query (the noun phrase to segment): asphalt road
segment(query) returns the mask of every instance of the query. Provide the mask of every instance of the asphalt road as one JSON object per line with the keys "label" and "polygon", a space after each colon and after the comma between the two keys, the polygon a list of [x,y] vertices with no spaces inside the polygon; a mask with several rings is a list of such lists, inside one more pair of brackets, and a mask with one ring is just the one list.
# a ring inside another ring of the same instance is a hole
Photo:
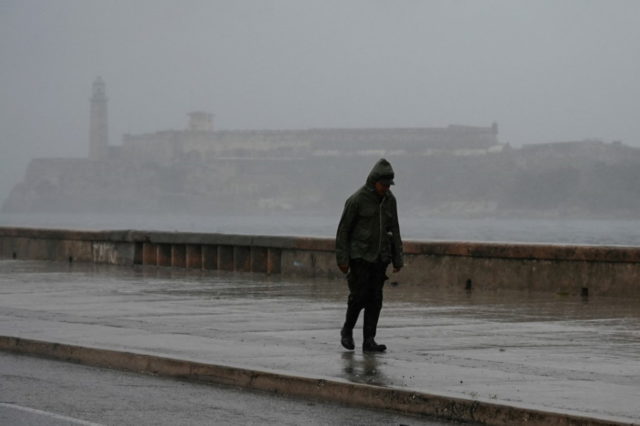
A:
{"label": "asphalt road", "polygon": [[27,425],[50,426],[95,425],[315,425],[447,425],[455,424],[445,422],[305,400],[282,397],[264,393],[241,390],[230,387],[206,385],[156,377],[140,375],[0,352],[0,425],[23,426]]}

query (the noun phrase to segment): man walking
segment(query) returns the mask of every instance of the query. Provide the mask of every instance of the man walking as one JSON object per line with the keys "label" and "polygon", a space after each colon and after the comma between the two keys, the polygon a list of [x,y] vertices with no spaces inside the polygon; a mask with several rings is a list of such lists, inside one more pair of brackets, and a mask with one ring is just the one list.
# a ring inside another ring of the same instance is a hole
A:
{"label": "man walking", "polygon": [[347,199],[337,232],[336,241],[336,258],[339,269],[347,275],[349,290],[348,302],[345,322],[341,331],[341,343],[346,349],[353,350],[355,346],[352,333],[360,312],[364,308],[363,343],[363,352],[381,352],[386,350],[386,346],[375,342],[376,331],[383,298],[383,284],[387,278],[386,271],[389,263],[393,263],[393,272],[398,272],[403,267],[403,252],[397,214],[396,199],[389,189],[393,185],[394,173],[390,163],[385,159],[380,159],[374,166],[369,174],[365,185]]}

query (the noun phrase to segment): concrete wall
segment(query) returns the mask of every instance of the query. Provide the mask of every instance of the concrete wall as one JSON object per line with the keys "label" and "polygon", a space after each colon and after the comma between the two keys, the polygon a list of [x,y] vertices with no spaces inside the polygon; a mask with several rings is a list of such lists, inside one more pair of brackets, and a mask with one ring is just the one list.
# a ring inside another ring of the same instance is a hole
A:
{"label": "concrete wall", "polygon": [[[279,274],[294,277],[342,278],[335,265],[334,240],[326,238],[280,237],[241,235],[138,231],[83,231],[16,228],[0,228],[0,257],[6,258],[88,262],[122,265],[139,265]],[[640,297],[640,247],[571,246],[524,244],[405,241],[405,268],[398,274],[394,274],[390,280],[446,288],[467,288],[479,290],[500,290],[505,289],[554,292],[571,294]]]}

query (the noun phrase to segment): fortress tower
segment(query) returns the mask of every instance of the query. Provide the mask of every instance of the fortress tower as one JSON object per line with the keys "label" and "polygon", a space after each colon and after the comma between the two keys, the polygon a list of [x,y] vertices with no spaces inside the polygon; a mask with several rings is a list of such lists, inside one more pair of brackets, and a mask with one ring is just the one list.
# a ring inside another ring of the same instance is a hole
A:
{"label": "fortress tower", "polygon": [[190,118],[189,123],[188,130],[192,131],[207,132],[213,132],[213,114],[201,111],[196,111],[188,114],[189,118]]}
{"label": "fortress tower", "polygon": [[89,158],[92,160],[101,160],[106,159],[108,146],[108,117],[107,100],[104,80],[99,76],[93,83],[92,91],[92,95],[90,99],[90,119],[89,142]]}

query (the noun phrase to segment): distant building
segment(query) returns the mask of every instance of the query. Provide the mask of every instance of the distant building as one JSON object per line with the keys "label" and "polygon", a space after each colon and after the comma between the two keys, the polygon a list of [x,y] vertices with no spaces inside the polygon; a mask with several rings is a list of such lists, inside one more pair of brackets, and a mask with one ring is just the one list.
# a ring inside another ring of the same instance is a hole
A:
{"label": "distant building", "polygon": [[107,129],[108,125],[105,83],[99,76],[93,84],[93,93],[91,98],[90,153],[89,158],[93,160],[124,159],[140,162],[154,162],[165,164],[185,160],[199,160],[206,161],[222,158],[308,157],[363,156],[427,156],[445,154],[467,156],[501,151],[505,146],[498,141],[498,125],[494,123],[487,127],[452,125],[441,128],[350,128],[283,130],[232,130],[214,131],[213,114],[201,111],[189,112],[189,121],[185,130],[166,130],[136,135],[124,134],[121,146],[108,146]]}
{"label": "distant building", "polygon": [[291,157],[296,158],[312,156],[319,157],[346,156],[426,156],[442,154],[461,155],[481,155],[502,150],[504,146],[497,139],[498,129],[496,124],[486,127],[459,126],[453,125],[443,128],[381,128],[270,130],[232,130],[214,131],[210,114],[199,112],[189,114],[190,120],[186,130],[168,130],[136,135],[124,135],[121,149],[123,158],[164,163],[189,159],[211,160],[222,157],[232,158],[251,157]]}
{"label": "distant building", "polygon": [[387,157],[398,169],[396,193],[402,201],[403,210],[417,216],[469,217],[538,215],[563,217],[614,214],[624,217],[640,217],[640,171],[640,150],[620,144],[591,140],[537,145],[514,149],[498,140],[498,125],[407,128],[349,128],[281,130],[218,130],[214,123],[214,115],[204,111],[191,111],[184,129],[124,135],[120,145],[109,145],[106,83],[99,76],[91,86],[88,158],[44,158],[31,160],[22,182],[15,186],[3,204],[3,210],[9,212],[131,212],[149,214],[168,212],[203,214],[240,214],[248,212],[291,211],[337,214],[352,184],[346,189],[343,182],[362,182],[372,163],[380,157]]}

